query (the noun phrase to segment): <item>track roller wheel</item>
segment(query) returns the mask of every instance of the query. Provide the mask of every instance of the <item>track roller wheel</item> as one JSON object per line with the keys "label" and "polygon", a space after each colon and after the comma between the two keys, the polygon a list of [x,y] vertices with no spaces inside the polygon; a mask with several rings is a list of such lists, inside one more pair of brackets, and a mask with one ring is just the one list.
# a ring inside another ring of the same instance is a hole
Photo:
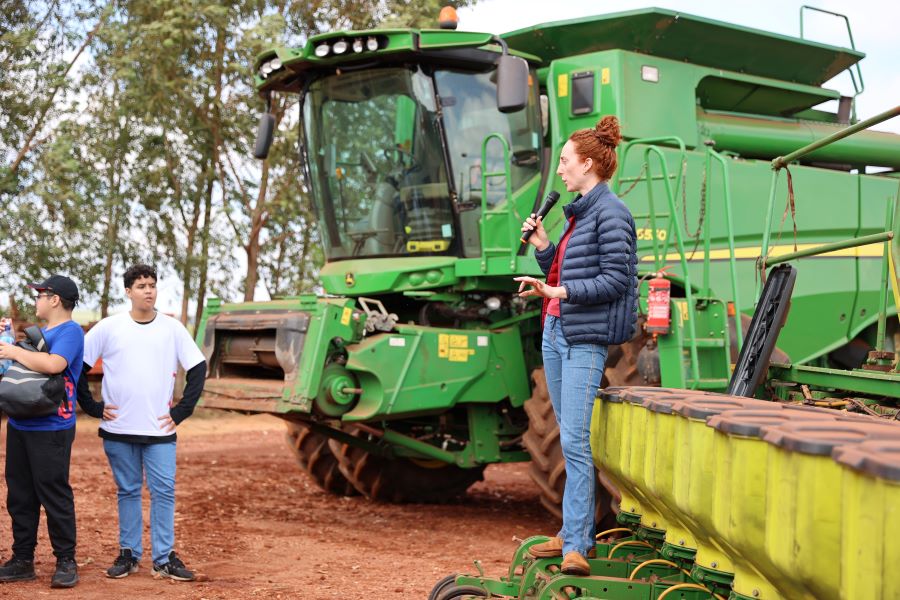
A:
{"label": "track roller wheel", "polygon": [[330,493],[341,496],[350,496],[357,495],[357,491],[342,474],[339,469],[338,463],[329,446],[329,438],[312,430],[307,423],[295,421],[287,421],[286,441],[296,456],[300,468],[311,477],[320,488]]}
{"label": "track roller wheel", "polygon": [[[417,460],[402,458],[388,459],[336,440],[329,440],[329,447],[337,460],[340,471],[359,493],[373,500],[396,503],[409,502],[434,503],[445,503],[457,499],[474,483],[483,479],[484,466],[466,469],[439,461]],[[363,438],[369,435],[351,426],[344,430],[351,434]]]}

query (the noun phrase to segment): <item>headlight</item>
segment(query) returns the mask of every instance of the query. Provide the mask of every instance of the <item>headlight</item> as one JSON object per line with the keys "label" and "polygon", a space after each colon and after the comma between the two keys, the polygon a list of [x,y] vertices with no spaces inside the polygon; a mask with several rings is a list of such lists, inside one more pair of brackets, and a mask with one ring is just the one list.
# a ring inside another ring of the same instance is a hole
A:
{"label": "headlight", "polygon": [[361,38],[356,38],[352,44],[352,48],[355,53],[360,53],[363,51],[364,47],[363,42]]}
{"label": "headlight", "polygon": [[281,61],[277,58],[275,58],[269,62],[272,71],[275,71],[279,69],[283,66]]}
{"label": "headlight", "polygon": [[348,48],[348,43],[344,40],[339,40],[333,44],[332,49],[334,53],[339,55],[345,53]]}
{"label": "headlight", "polygon": [[366,47],[369,51],[373,51],[377,50],[379,45],[377,39],[374,37],[369,37],[366,42]]}
{"label": "headlight", "polygon": [[314,52],[317,57],[322,58],[328,55],[330,51],[330,49],[327,43],[323,43],[315,48]]}

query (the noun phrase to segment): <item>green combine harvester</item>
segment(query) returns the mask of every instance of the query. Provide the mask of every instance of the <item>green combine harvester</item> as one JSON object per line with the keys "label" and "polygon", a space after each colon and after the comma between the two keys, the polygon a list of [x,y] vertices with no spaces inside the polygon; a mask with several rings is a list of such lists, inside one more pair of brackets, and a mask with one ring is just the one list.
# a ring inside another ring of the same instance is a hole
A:
{"label": "green combine harvester", "polygon": [[[658,9],[648,9],[529,27],[499,36],[450,29],[342,31],[312,36],[302,48],[273,48],[256,58],[256,87],[270,106],[272,93],[300,94],[302,177],[315,207],[326,260],[320,276],[325,293],[238,304],[209,301],[196,337],[210,364],[203,406],[283,417],[301,467],[326,491],[387,501],[443,501],[462,495],[490,463],[528,461],[544,505],[559,516],[565,475],[557,428],[544,381],[540,352],[540,304],[518,298],[512,276],[542,274],[519,240],[521,223],[552,189],[571,199],[554,174],[561,147],[573,130],[593,126],[603,114],[618,116],[624,137],[613,187],[631,208],[638,226],[642,314],[647,315],[649,282],[665,270],[670,289],[669,318],[610,351],[603,385],[679,388],[699,392],[726,391],[769,266],[807,254],[795,277],[790,314],[772,351],[777,366],[759,394],[891,416],[900,397],[895,352],[900,336],[884,255],[900,187],[900,135],[865,131],[794,157],[789,153],[856,124],[855,99],[821,86],[847,69],[861,93],[860,52]],[[605,470],[597,523],[613,523],[626,479]],[[267,155],[275,117],[266,113],[261,121],[256,157]],[[558,208],[545,219],[551,239],[558,239],[564,218]],[[815,107],[832,100],[834,112]],[[755,382],[767,366],[756,364]]]}

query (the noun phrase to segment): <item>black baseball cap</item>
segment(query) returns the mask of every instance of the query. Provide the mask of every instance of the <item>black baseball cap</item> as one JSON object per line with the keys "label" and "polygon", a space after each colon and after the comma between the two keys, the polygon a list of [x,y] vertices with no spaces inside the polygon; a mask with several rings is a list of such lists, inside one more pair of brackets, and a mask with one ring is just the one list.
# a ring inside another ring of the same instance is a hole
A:
{"label": "black baseball cap", "polygon": [[56,274],[51,276],[41,283],[31,283],[27,286],[40,292],[48,291],[60,297],[73,303],[77,303],[79,296],[78,288],[74,281],[65,276]]}

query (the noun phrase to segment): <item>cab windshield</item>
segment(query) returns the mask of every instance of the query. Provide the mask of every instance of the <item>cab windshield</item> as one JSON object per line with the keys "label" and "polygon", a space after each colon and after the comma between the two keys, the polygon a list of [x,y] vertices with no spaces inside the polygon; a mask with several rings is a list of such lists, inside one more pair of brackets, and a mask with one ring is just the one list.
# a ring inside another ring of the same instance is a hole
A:
{"label": "cab windshield", "polygon": [[504,170],[502,146],[496,140],[489,143],[486,164],[482,165],[482,141],[491,133],[500,133],[510,145],[510,187],[515,190],[539,173],[540,121],[536,90],[532,90],[527,109],[505,115],[496,108],[495,71],[477,73],[438,69],[427,73],[418,67],[392,67],[338,73],[317,79],[308,87],[303,110],[303,124],[306,141],[308,170],[328,260],[361,257],[435,254],[460,254],[462,235],[451,198],[451,188],[457,193],[458,210],[479,209],[484,196],[489,206],[504,201],[506,188],[503,176],[482,181],[482,171],[495,172]]}
{"label": "cab windshield", "polygon": [[308,166],[328,260],[366,256],[441,254],[455,250],[454,219],[439,128],[433,80],[419,70],[406,68],[383,68],[332,75],[316,80],[309,88],[304,106],[304,125],[308,150]]}

